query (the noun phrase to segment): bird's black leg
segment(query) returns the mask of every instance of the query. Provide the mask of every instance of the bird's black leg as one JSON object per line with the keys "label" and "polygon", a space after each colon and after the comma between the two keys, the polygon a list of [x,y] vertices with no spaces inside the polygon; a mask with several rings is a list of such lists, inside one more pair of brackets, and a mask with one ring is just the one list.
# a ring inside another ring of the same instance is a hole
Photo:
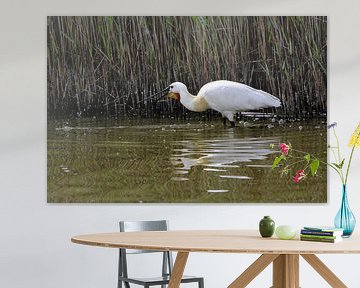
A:
{"label": "bird's black leg", "polygon": [[[223,117],[223,123],[224,127],[226,127],[227,117]],[[231,121],[229,120],[231,127],[230,125],[231,128],[235,127],[235,121]]]}

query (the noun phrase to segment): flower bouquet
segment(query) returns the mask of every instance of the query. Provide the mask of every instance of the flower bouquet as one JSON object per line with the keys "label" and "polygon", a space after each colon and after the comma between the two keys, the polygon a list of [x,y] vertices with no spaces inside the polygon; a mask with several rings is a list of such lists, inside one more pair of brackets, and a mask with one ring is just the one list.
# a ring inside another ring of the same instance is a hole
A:
{"label": "flower bouquet", "polygon": [[[354,229],[356,221],[354,216],[349,207],[347,196],[347,184],[351,165],[354,153],[356,147],[360,147],[360,122],[351,137],[349,143],[351,150],[348,160],[342,157],[339,143],[339,139],[336,132],[337,123],[335,122],[327,126],[334,134],[336,142],[335,146],[329,145],[327,146],[332,153],[334,162],[325,162],[321,160],[315,155],[296,149],[289,143],[280,143],[278,153],[273,162],[272,169],[279,168],[282,175],[292,175],[293,182],[298,183],[306,179],[309,175],[315,177],[320,165],[325,165],[331,167],[339,176],[342,183],[342,203],[339,211],[336,216],[334,221],[335,227],[344,229],[344,236],[350,236]],[[271,148],[275,148],[275,145],[271,144]]]}

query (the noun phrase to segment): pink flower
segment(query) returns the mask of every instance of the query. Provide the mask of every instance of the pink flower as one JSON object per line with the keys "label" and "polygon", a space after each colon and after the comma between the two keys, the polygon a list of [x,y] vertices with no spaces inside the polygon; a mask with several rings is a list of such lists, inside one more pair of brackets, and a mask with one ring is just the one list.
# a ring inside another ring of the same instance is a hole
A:
{"label": "pink flower", "polygon": [[288,145],[284,143],[280,143],[279,145],[281,149],[281,152],[286,155],[288,155],[289,151],[289,147]]}
{"label": "pink flower", "polygon": [[294,175],[293,180],[295,183],[299,183],[304,177],[305,179],[306,173],[305,175],[304,170],[297,170],[295,176]]}

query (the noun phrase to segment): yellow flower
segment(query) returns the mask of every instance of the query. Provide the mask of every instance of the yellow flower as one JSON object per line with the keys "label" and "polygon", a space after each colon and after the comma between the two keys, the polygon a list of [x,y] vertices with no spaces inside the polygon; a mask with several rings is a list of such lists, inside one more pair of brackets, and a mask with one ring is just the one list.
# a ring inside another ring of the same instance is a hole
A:
{"label": "yellow flower", "polygon": [[354,147],[352,146],[360,147],[360,121],[356,129],[352,135],[351,140],[350,138],[349,146],[350,146]]}

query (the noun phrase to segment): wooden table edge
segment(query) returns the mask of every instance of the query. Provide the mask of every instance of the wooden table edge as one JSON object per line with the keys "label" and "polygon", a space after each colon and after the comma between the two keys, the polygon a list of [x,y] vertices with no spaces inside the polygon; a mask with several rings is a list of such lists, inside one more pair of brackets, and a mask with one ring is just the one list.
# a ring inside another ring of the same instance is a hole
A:
{"label": "wooden table edge", "polygon": [[[257,249],[219,249],[192,248],[190,249],[178,247],[168,246],[139,245],[106,243],[102,242],[85,240],[77,239],[77,237],[86,236],[84,235],[79,235],[71,238],[72,243],[90,246],[108,248],[138,249],[143,250],[166,251],[178,252],[201,253],[227,253],[250,254],[288,254],[292,255],[311,254],[328,254],[326,255],[335,254],[360,254],[360,249],[357,251],[341,251],[315,250],[307,250],[303,251],[299,250],[273,250],[273,251]],[[338,243],[323,243],[329,245],[335,245]]]}

